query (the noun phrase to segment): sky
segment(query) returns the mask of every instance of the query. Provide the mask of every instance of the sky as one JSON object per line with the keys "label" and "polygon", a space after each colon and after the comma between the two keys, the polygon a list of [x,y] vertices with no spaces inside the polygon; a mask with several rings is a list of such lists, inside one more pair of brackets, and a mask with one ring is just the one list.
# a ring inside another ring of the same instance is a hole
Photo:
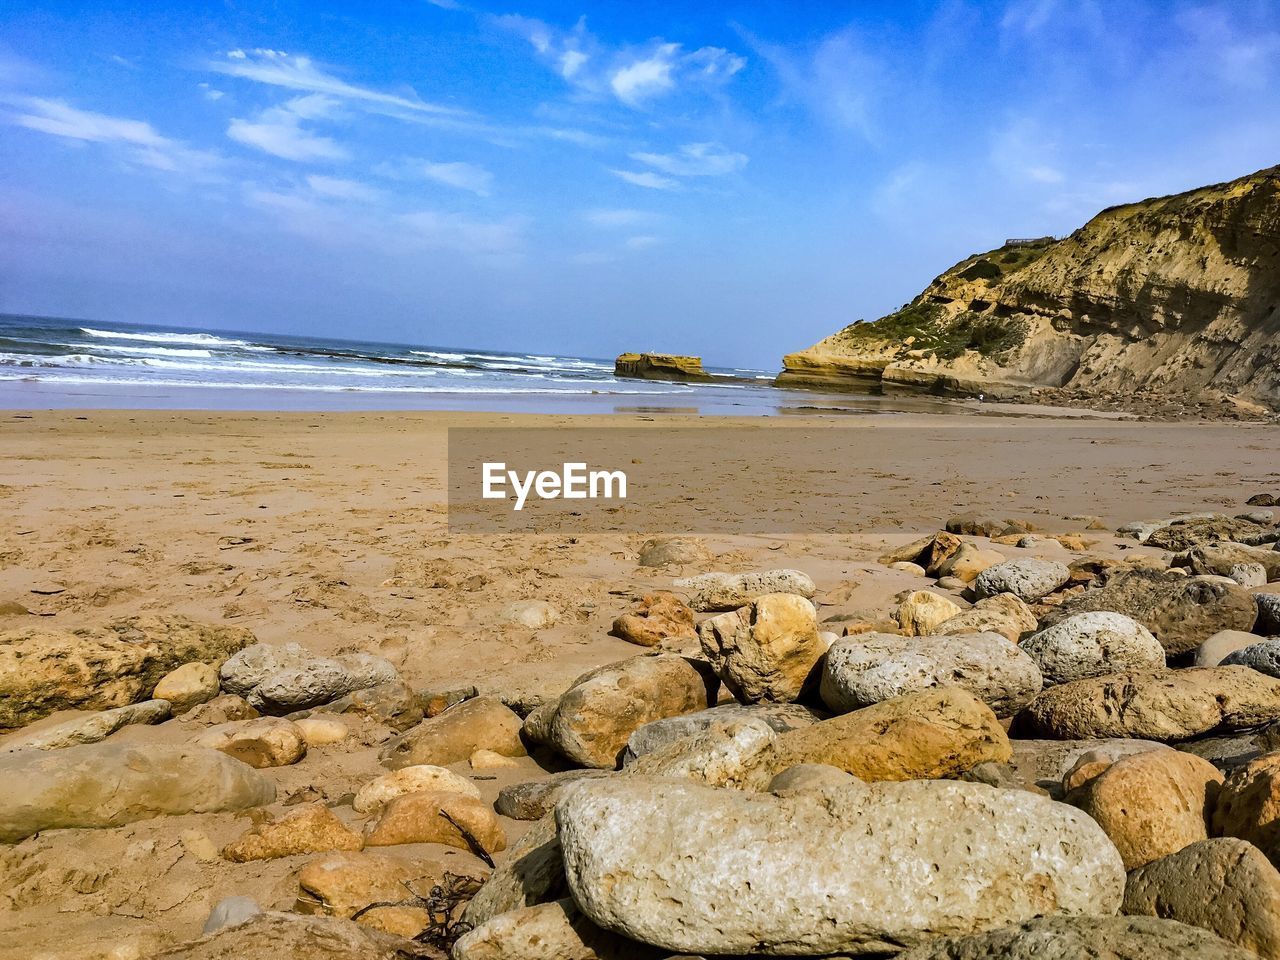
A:
{"label": "sky", "polygon": [[896,310],[952,263],[1014,237],[1068,234],[1104,206],[1227,180],[1280,162],[1280,1],[1172,2],[1053,0],[822,3],[538,3],[531,0],[401,0],[112,4],[8,0],[0,4],[0,312],[605,357],[630,349],[699,354],[712,365],[765,367],[851,322]]}

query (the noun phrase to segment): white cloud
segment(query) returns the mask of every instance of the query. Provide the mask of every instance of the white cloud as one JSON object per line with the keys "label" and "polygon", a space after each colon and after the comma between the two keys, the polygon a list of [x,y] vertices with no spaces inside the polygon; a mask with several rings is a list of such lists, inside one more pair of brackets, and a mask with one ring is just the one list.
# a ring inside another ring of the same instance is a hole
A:
{"label": "white cloud", "polygon": [[610,78],[610,86],[616,96],[625,103],[635,105],[648,98],[671,90],[675,85],[672,75],[675,68],[675,57],[679,50],[679,44],[662,44],[651,56],[636,60],[614,71]]}
{"label": "white cloud", "polygon": [[681,146],[677,153],[665,154],[637,152],[631,154],[632,158],[667,174],[684,177],[725,175],[740,171],[745,167],[749,159],[745,154],[728,151],[714,143],[692,143]]}
{"label": "white cloud", "polygon": [[330,138],[303,129],[301,121],[320,119],[332,116],[335,102],[323,96],[311,95],[292,99],[282,106],[265,109],[253,121],[234,117],[227,128],[227,136],[238,142],[278,157],[296,161],[325,160],[342,160],[348,156],[347,151]]}
{"label": "white cloud", "polygon": [[205,82],[200,82],[197,85],[206,99],[215,102],[220,99],[225,95],[223,91],[214,88],[209,84]]}
{"label": "white cloud", "polygon": [[415,165],[421,175],[440,184],[467,191],[483,197],[490,195],[494,177],[487,169],[465,162],[439,162],[423,161]]}
{"label": "white cloud", "polygon": [[598,208],[585,211],[581,214],[584,221],[592,225],[605,228],[634,226],[650,222],[656,218],[654,214],[642,210],[627,208],[610,209],[606,208]]}
{"label": "white cloud", "polygon": [[324,71],[308,57],[269,49],[259,49],[247,52],[237,49],[227,53],[227,62],[215,61],[210,65],[213,70],[227,75],[282,88],[324,95],[358,103],[366,108],[381,111],[393,110],[424,114],[455,115],[462,111],[423,101],[415,94],[408,96],[384,92],[352,84]]}
{"label": "white cloud", "polygon": [[36,97],[0,97],[0,101],[14,106],[18,111],[4,118],[10,123],[32,130],[74,141],[99,143],[123,148],[123,158],[130,162],[160,170],[202,175],[208,174],[221,160],[216,154],[190,148],[157,132],[149,122],[80,110],[60,100]]}
{"label": "white cloud", "polygon": [[674,190],[679,188],[680,184],[674,179],[657,174],[650,171],[643,171],[639,172],[613,169],[613,173],[623,180],[634,185],[651,189],[666,190]]}
{"label": "white cloud", "polygon": [[316,194],[325,197],[342,200],[376,201],[380,196],[379,191],[365,184],[351,180],[312,174],[305,178],[308,185]]}
{"label": "white cloud", "polygon": [[652,235],[638,235],[627,238],[626,245],[629,249],[636,250],[646,249],[660,243],[660,238]]}
{"label": "white cloud", "polygon": [[524,221],[517,219],[496,222],[478,221],[460,215],[435,211],[420,211],[403,215],[400,220],[415,238],[428,246],[452,249],[473,254],[508,254],[516,252],[523,244]]}

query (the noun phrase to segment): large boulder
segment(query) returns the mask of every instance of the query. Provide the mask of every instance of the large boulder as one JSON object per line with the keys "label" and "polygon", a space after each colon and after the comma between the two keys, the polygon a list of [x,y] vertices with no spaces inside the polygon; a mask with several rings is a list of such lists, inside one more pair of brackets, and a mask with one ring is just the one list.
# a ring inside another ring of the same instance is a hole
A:
{"label": "large boulder", "polygon": [[921,782],[833,787],[817,796],[785,798],[664,781],[614,778],[582,784],[556,807],[566,873],[575,902],[597,925],[668,950],[715,954],[774,955],[893,951],[941,936],[985,930],[1049,913],[1108,915],[1119,909],[1125,877],[1118,855],[1096,824],[1074,809],[1028,793],[957,782]]}
{"label": "large boulder", "polygon": [[1230,576],[1233,568],[1245,565],[1256,564],[1263,566],[1265,580],[1269,582],[1280,580],[1280,552],[1268,547],[1247,546],[1239,543],[1221,542],[1193,547],[1175,559],[1174,565],[1183,567],[1198,575]]}
{"label": "large boulder", "polygon": [[437,843],[469,850],[473,841],[490,854],[504,849],[506,845],[505,833],[491,807],[479,799],[457,793],[438,791],[404,794],[387,803],[377,821],[369,826],[365,838],[365,845],[370,847],[417,843]]}
{"label": "large boulder", "polygon": [[1171,920],[1148,917],[1074,917],[1052,916],[968,937],[939,939],[898,954],[897,960],[1087,960],[1257,960],[1255,955],[1221,939],[1208,931]]}
{"label": "large boulder", "polygon": [[1024,635],[1035,630],[1037,626],[1037,619],[1030,609],[1021,599],[1010,593],[1003,593],[979,600],[973,607],[952,617],[937,626],[935,633],[941,635],[958,635],[989,632],[1000,634],[1015,643]]}
{"label": "large boulder", "polygon": [[220,680],[218,667],[213,664],[198,662],[189,662],[166,674],[157,684],[152,697],[169,701],[174,715],[180,715],[198,705],[214,699],[220,692]]}
{"label": "large boulder", "polygon": [[1122,910],[1125,914],[1166,918],[1207,930],[1224,939],[1269,960],[1280,958],[1280,873],[1255,846],[1237,838],[1214,838],[1193,843],[1174,853],[1129,873]]}
{"label": "large boulder", "polygon": [[971,584],[984,570],[1003,562],[1006,558],[996,550],[982,549],[971,543],[964,541],[956,551],[941,561],[930,565],[926,569],[927,574],[938,578],[953,577]]}
{"label": "large boulder", "polygon": [[1191,843],[1208,838],[1207,813],[1212,810],[1223,775],[1207,760],[1175,750],[1155,750],[1124,757],[1107,766],[1101,773],[1067,795],[1067,801],[1081,808],[1098,822],[1119,851],[1127,871],[1176,852]]}
{"label": "large boulder", "polygon": [[0,757],[0,842],[14,842],[41,831],[60,828],[113,827],[158,816],[236,810],[272,803],[275,797],[274,785],[254,769],[218,751],[194,747],[102,743],[49,751],[22,751]]}
{"label": "large boulder", "polygon": [[203,624],[181,616],[138,616],[111,622],[107,627],[62,631],[31,627],[0,633],[0,729],[20,727],[57,711],[76,709],[103,710],[127,705],[150,698],[156,685],[167,673],[189,661],[220,662],[254,641],[252,633],[242,628]]}
{"label": "large boulder", "polygon": [[327,704],[355,691],[398,681],[398,673],[389,661],[364,652],[334,657],[315,657],[296,644],[280,646],[257,644],[241,651],[223,663],[220,669],[221,684],[225,691],[243,696],[256,708],[266,713],[287,713]]}
{"label": "large boulder", "polygon": [[494,809],[502,816],[521,821],[538,821],[551,811],[565,790],[580,780],[611,775],[611,771],[588,769],[574,769],[559,772],[538,780],[512,784],[502,789],[494,803]]}
{"label": "large boulder", "polygon": [[1238,585],[1221,578],[1187,577],[1174,573],[1139,569],[1124,572],[1111,578],[1102,586],[1071,598],[1045,615],[1041,626],[1050,626],[1077,613],[1096,611],[1111,611],[1127,615],[1145,626],[1161,643],[1169,655],[1177,655],[1193,650],[1221,630],[1251,630],[1257,617],[1257,606],[1249,593]]}
{"label": "large boulder", "polygon": [[715,572],[677,580],[672,584],[676,589],[685,592],[692,610],[703,612],[735,610],[766,594],[779,593],[795,594],[811,599],[816,594],[816,585],[806,573],[792,569],[779,569],[767,571],[739,574]]}
{"label": "large boulder", "polygon": [[327,807],[319,802],[292,809],[277,819],[257,823],[222,849],[222,857],[236,863],[332,851],[359,851],[363,844],[360,834],[346,825]]}
{"label": "large boulder", "polygon": [[1269,753],[1258,757],[1232,770],[1221,787],[1211,817],[1212,832],[1216,835],[1237,837],[1255,845],[1275,864],[1280,865],[1280,753]]}
{"label": "large boulder", "polygon": [[974,581],[974,592],[980,599],[1010,592],[1027,603],[1038,600],[1067,583],[1071,576],[1069,567],[1058,561],[1035,558],[1018,558],[1000,563],[983,570]]}
{"label": "large boulder", "polygon": [[1124,614],[1102,611],[1075,614],[1021,641],[1021,649],[1037,663],[1048,686],[1121,671],[1158,669],[1165,667],[1165,649],[1146,627]]}
{"label": "large boulder", "polygon": [[[303,914],[348,918],[374,904],[391,904],[408,899],[410,889],[428,891],[444,879],[445,867],[439,861],[403,859],[370,852],[333,852],[321,856],[305,864],[298,874],[298,896],[293,910]],[[412,938],[427,928],[431,919],[426,908],[410,905],[377,906],[364,912],[358,920],[360,924],[401,936]]]}
{"label": "large boulder", "polygon": [[290,765],[298,762],[306,755],[307,745],[303,732],[294,722],[280,718],[265,717],[257,719],[216,725],[207,729],[195,738],[196,745],[218,750],[258,769]]}
{"label": "large boulder", "polygon": [[9,752],[24,749],[60,749],[71,746],[100,742],[116,731],[128,725],[161,723],[170,717],[171,705],[165,700],[151,700],[81,716],[34,732],[24,731],[4,741],[0,749]]}
{"label": "large boulder", "polygon": [[738,700],[745,703],[765,701],[793,702],[817,680],[815,668],[827,648],[818,635],[815,607],[806,597],[793,594],[774,593],[765,595],[738,609],[706,620],[698,628],[702,651],[710,661],[716,673]]}
{"label": "large boulder", "polygon": [[736,722],[717,726],[677,741],[661,749],[645,754],[624,768],[625,775],[687,780],[718,787],[760,788],[764,780],[761,761],[765,753],[776,742],[777,734],[768,724],[758,719],[744,719]]}
{"label": "large boulder", "polygon": [[1041,691],[1042,679],[1036,663],[1003,635],[990,633],[955,636],[906,637],[888,634],[870,633],[845,637],[835,642],[828,652],[821,674],[820,694],[824,703],[834,711],[844,713],[905,694],[942,686],[955,686],[969,691],[992,708],[998,717],[1013,716]]}
{"label": "large boulder", "polygon": [[755,762],[764,785],[784,769],[805,762],[831,765],[866,781],[925,779],[938,779],[955,776],[984,761],[1006,762],[1012,754],[1009,739],[992,710],[970,693],[957,687],[943,687],[898,697],[803,728],[779,735]]}
{"label": "large boulder", "polygon": [[442,767],[430,765],[413,765],[380,776],[364,784],[357,792],[352,802],[353,811],[363,814],[376,812],[394,799],[411,793],[433,791],[456,793],[478,799],[481,793],[472,781],[461,775]]}
{"label": "large boulder", "polygon": [[413,765],[429,765],[442,766],[466,760],[478,749],[489,749],[505,756],[523,756],[526,752],[520,736],[521,718],[498,699],[489,697],[476,697],[459,703],[435,717],[425,720],[391,740],[381,753],[382,764],[394,770]]}
{"label": "large boulder", "polygon": [[928,591],[914,591],[906,596],[900,603],[895,614],[896,619],[903,634],[911,637],[933,635],[942,623],[963,612],[963,608],[948,597]]}
{"label": "large boulder", "polygon": [[1203,514],[1172,519],[1159,524],[1143,538],[1143,543],[1171,551],[1183,551],[1200,547],[1237,546],[1266,543],[1277,539],[1275,531],[1243,517],[1233,517],[1216,514]]}
{"label": "large boulder", "polygon": [[536,719],[532,714],[526,724],[542,720],[544,741],[572,761],[583,766],[604,769],[616,768],[629,737],[640,725],[662,718],[705,709],[715,702],[718,682],[707,667],[671,653],[635,657],[597,668],[577,679],[548,712]]}
{"label": "large boulder", "polygon": [[693,612],[679,597],[667,592],[658,592],[642,597],[631,610],[618,617],[614,622],[610,634],[624,640],[644,647],[655,647],[670,641],[691,640],[696,638]]}
{"label": "large boulder", "polygon": [[1268,636],[1280,634],[1280,593],[1259,593],[1252,595],[1256,608],[1256,624],[1254,629],[1259,635]]}
{"label": "large boulder", "polygon": [[666,747],[681,739],[747,719],[760,719],[780,734],[811,725],[826,715],[799,704],[766,703],[752,704],[726,703],[708,709],[653,721],[637,728],[629,738],[623,754],[623,765],[627,764],[641,756]]}
{"label": "large boulder", "polygon": [[1275,637],[1255,643],[1232,652],[1222,659],[1222,665],[1238,665],[1248,667],[1272,677],[1280,677],[1280,637]]}
{"label": "large boulder", "polygon": [[509,849],[481,888],[466,907],[462,919],[472,927],[476,927],[499,915],[528,906],[554,901],[568,895],[558,830],[554,815],[549,813],[535,824]]}
{"label": "large boulder", "polygon": [[1062,739],[1081,739],[1101,737],[1130,737],[1173,742],[1220,731],[1245,729],[1280,719],[1280,681],[1245,667],[1221,666],[1168,671],[1120,673],[1074,681],[1045,689],[1027,708],[1020,718],[1029,734]]}

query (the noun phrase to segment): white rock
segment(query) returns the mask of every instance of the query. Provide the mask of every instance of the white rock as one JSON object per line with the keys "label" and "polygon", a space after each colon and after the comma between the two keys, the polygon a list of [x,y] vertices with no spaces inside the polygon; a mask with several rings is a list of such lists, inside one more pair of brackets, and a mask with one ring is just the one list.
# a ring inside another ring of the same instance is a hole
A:
{"label": "white rock", "polygon": [[1099,675],[1147,668],[1158,669],[1165,667],[1165,649],[1145,626],[1124,614],[1104,611],[1075,614],[1025,639],[1020,648],[1037,663],[1047,684],[1058,684]]}
{"label": "white rock", "polygon": [[375,812],[397,797],[413,793],[438,791],[456,793],[480,800],[480,791],[472,781],[443,767],[428,765],[414,765],[380,776],[362,786],[356,793],[352,806],[356,813],[366,814]]}
{"label": "white rock", "polygon": [[346,739],[350,732],[346,724],[334,718],[322,717],[306,717],[293,722],[301,733],[308,747],[322,746],[340,742]]}
{"label": "white rock", "polygon": [[1265,586],[1268,581],[1266,568],[1260,563],[1248,562],[1231,565],[1227,572],[1228,578],[1247,588]]}
{"label": "white rock", "polygon": [[508,623],[536,630],[550,628],[558,621],[559,615],[555,607],[545,600],[530,599],[511,603],[503,610],[502,617]]}
{"label": "white rock", "polygon": [[1012,593],[1024,602],[1032,602],[1042,598],[1067,582],[1070,577],[1070,570],[1066,565],[1057,561],[1038,558],[1021,558],[1005,561],[983,570],[974,581],[974,591],[980,599],[1006,592]]}
{"label": "white rock", "polygon": [[778,569],[762,572],[735,574],[716,572],[675,580],[672,586],[687,593],[689,605],[697,612],[733,610],[763,595],[775,593],[796,594],[812,600],[817,588],[808,574],[792,569]]}

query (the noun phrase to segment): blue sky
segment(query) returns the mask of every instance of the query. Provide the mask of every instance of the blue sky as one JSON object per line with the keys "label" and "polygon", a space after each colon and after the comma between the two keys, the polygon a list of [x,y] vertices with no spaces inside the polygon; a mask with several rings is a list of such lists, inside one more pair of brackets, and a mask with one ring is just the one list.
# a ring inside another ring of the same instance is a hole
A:
{"label": "blue sky", "polygon": [[628,348],[698,353],[714,364],[766,366],[853,320],[892,311],[952,262],[1010,237],[1068,233],[1103,206],[1235,177],[1280,162],[1280,4],[1260,0],[1213,3],[1040,0],[783,4],[567,4],[446,0],[97,4],[36,2],[0,6],[0,311],[608,356]]}

